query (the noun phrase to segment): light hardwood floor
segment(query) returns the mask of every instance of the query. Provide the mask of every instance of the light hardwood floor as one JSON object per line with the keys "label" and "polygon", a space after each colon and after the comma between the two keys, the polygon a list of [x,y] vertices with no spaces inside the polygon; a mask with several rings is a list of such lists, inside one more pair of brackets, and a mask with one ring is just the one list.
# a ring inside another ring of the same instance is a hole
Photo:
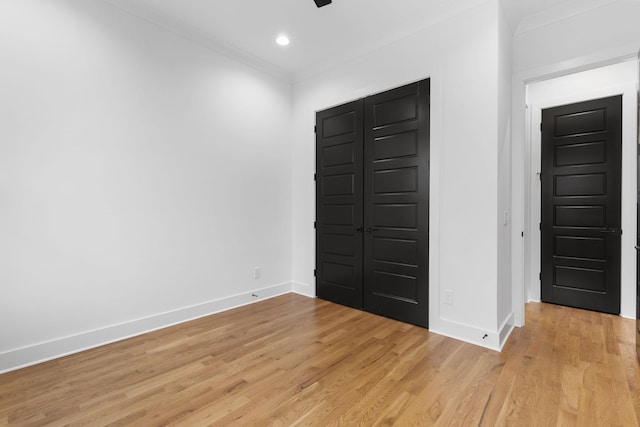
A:
{"label": "light hardwood floor", "polygon": [[635,351],[634,322],[613,316],[542,304],[527,305],[527,326],[514,331],[502,354],[433,334],[427,330],[322,301],[289,294],[0,376],[0,425],[40,426],[77,425],[193,426],[340,425],[407,425],[484,426],[508,425],[637,426],[640,418],[640,370]]}

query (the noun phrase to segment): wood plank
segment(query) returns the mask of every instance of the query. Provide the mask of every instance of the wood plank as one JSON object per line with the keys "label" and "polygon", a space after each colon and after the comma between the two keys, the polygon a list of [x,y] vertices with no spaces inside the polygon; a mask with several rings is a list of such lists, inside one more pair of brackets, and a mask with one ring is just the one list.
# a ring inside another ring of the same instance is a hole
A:
{"label": "wood plank", "polygon": [[323,301],[290,294],[16,371],[0,376],[0,425],[40,426],[75,425],[218,425],[222,426],[269,425],[293,426],[368,425],[403,426],[407,425],[486,426],[513,425],[640,425],[640,369],[635,349],[635,322],[621,317],[544,304],[529,303],[526,310],[527,326],[514,331],[502,354],[440,336],[421,328]]}

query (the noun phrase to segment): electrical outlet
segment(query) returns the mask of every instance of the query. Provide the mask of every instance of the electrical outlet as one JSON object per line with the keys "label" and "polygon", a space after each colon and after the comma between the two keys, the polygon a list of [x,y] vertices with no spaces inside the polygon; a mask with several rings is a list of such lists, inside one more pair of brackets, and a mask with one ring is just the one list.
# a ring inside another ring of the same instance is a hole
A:
{"label": "electrical outlet", "polygon": [[261,269],[259,267],[255,267],[257,268],[254,268],[254,279],[260,279],[261,275]]}
{"label": "electrical outlet", "polygon": [[452,290],[444,290],[443,293],[443,303],[449,305],[453,305],[453,301],[454,293]]}

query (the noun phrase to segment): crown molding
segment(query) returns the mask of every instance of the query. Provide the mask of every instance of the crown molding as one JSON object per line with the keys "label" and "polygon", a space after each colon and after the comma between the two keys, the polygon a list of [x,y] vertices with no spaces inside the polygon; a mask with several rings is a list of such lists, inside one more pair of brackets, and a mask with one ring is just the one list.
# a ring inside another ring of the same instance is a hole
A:
{"label": "crown molding", "polygon": [[184,23],[174,17],[164,15],[156,11],[152,11],[135,6],[132,2],[113,0],[100,0],[104,3],[122,12],[130,15],[142,20],[171,33],[181,38],[197,44],[207,49],[260,71],[282,80],[290,84],[292,79],[292,74],[277,66],[223,41],[212,38]]}
{"label": "crown molding", "polygon": [[618,0],[571,0],[556,6],[535,14],[527,16],[520,21],[515,31],[515,35],[526,33],[553,23],[568,19],[594,9],[596,9],[617,1]]}

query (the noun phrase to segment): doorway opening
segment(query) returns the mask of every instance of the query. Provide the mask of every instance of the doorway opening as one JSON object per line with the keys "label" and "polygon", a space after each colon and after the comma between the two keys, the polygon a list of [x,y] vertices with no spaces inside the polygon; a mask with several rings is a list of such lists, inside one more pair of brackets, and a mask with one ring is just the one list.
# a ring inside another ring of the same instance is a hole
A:
{"label": "doorway opening", "polygon": [[524,267],[525,301],[541,301],[541,233],[540,229],[542,206],[542,184],[540,177],[542,162],[541,152],[542,134],[540,128],[543,110],[565,105],[596,99],[622,95],[622,123],[621,204],[620,266],[618,270],[620,275],[620,315],[631,318],[635,316],[635,282],[636,272],[635,239],[637,226],[636,221],[636,157],[637,65],[635,61],[626,61],[620,63],[538,82],[526,85],[528,133],[525,148],[525,189],[524,232]]}

